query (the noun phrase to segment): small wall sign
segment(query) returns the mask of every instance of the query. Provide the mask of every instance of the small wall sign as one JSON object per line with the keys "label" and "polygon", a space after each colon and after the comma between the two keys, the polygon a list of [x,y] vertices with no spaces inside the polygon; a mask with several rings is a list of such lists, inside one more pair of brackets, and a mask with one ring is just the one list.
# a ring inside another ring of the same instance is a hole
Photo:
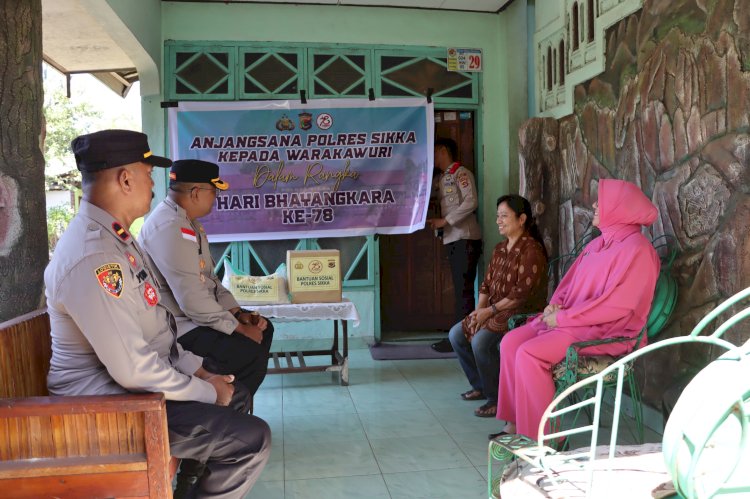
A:
{"label": "small wall sign", "polygon": [[448,71],[477,72],[482,72],[482,50],[477,48],[458,48],[452,47],[447,49],[447,67]]}

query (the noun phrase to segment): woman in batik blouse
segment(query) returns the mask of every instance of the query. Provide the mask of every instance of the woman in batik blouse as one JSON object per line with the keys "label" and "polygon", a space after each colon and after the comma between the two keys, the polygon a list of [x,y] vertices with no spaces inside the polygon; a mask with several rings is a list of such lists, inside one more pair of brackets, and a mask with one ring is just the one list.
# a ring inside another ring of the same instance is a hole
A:
{"label": "woman in batik blouse", "polygon": [[547,285],[547,254],[541,236],[533,218],[529,201],[518,195],[506,195],[497,199],[497,222],[499,233],[507,239],[496,246],[479,291],[479,299],[476,309],[450,330],[449,338],[472,389],[460,394],[463,400],[488,400],[475,410],[475,415],[481,417],[492,417],[496,416],[499,368],[499,343],[508,329],[508,319],[516,314],[542,311],[546,303]]}

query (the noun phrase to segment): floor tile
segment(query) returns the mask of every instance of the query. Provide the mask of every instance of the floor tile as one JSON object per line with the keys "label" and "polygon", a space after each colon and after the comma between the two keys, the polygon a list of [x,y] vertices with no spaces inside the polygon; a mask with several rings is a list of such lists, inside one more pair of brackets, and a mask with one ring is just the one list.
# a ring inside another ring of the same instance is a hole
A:
{"label": "floor tile", "polygon": [[[341,387],[338,373],[321,372],[269,375],[255,397],[255,414],[266,420],[272,429],[273,443],[271,457],[259,480],[245,499],[424,498],[468,499],[486,497],[487,453],[487,433],[499,431],[505,423],[492,418],[477,418],[472,413],[483,401],[465,402],[458,395],[470,388],[456,359],[435,360],[373,361],[367,348],[351,350],[350,387]],[[623,419],[621,432],[625,442],[633,442],[627,430],[633,422]],[[600,430],[600,438],[604,439],[609,433],[610,424],[606,422]],[[647,440],[660,441],[661,436],[647,429]],[[285,348],[295,343],[289,341],[279,346]],[[326,357],[319,357],[321,363],[327,362]],[[305,348],[311,344],[297,342]]]}
{"label": "floor tile", "polygon": [[291,480],[376,474],[380,472],[368,442],[350,441],[345,441],[322,446],[320,443],[286,444],[284,449],[285,463],[285,480]]}
{"label": "floor tile", "polygon": [[373,412],[361,412],[359,416],[368,438],[373,439],[381,439],[405,437],[434,436],[447,437],[447,433],[432,414],[427,411],[377,411]]}
{"label": "floor tile", "polygon": [[272,445],[270,457],[258,481],[284,481],[284,442],[281,421],[268,422],[272,429]]}
{"label": "floor tile", "polygon": [[384,478],[388,487],[392,499],[406,499],[419,498],[442,499],[482,499],[487,497],[487,485],[480,473],[473,466],[464,468],[403,473],[384,474]]}
{"label": "floor tile", "polygon": [[283,376],[275,374],[267,374],[260,388],[261,390],[275,388],[282,388],[282,382]]}
{"label": "floor tile", "polygon": [[383,473],[392,473],[408,471],[420,471],[468,467],[472,465],[460,449],[453,441],[442,436],[427,436],[425,437],[418,437],[383,439],[371,439],[370,441],[378,463]]}
{"label": "floor tile", "polygon": [[473,432],[452,434],[451,437],[475,467],[487,467],[489,442],[488,437],[488,432],[481,431]]}
{"label": "floor tile", "polygon": [[440,423],[446,430],[449,434],[453,434],[484,431],[488,433],[500,431],[506,425],[493,417],[487,418],[482,418],[475,416],[473,411],[482,404],[482,401],[472,402],[459,401],[454,408],[437,408],[432,411]]}
{"label": "floor tile", "polygon": [[464,401],[459,395],[471,389],[470,385],[462,380],[447,380],[443,383],[432,382],[428,383],[417,383],[411,380],[410,384],[423,402],[432,409],[459,409],[465,407],[471,409],[485,402],[487,400],[471,401]]}
{"label": "floor tile", "polygon": [[347,388],[336,386],[311,386],[305,387],[284,388],[283,396],[283,416],[297,416],[331,414],[352,413],[356,412]]}
{"label": "floor tile", "polygon": [[302,480],[292,480],[286,482],[286,499],[345,499],[356,498],[379,499],[391,499],[382,475],[374,475],[356,476]]}
{"label": "floor tile", "polygon": [[362,413],[378,411],[418,410],[427,411],[427,407],[421,400],[413,389],[406,383],[386,385],[351,386],[349,390],[357,412]]}
{"label": "floor tile", "polygon": [[285,485],[283,481],[260,481],[255,484],[250,492],[245,495],[243,499],[285,499]]}
{"label": "floor tile", "polygon": [[253,414],[266,420],[272,419],[276,419],[280,420],[282,416],[282,409],[283,391],[281,387],[275,388],[269,388],[263,387],[256,392],[253,398]]}
{"label": "floor tile", "polygon": [[355,386],[372,385],[376,384],[381,385],[386,385],[402,383],[406,383],[406,379],[395,369],[387,367],[364,367],[360,368],[353,368],[349,370],[350,385]]}
{"label": "floor tile", "polygon": [[366,442],[367,438],[360,417],[354,413],[342,413],[338,414],[292,416],[284,417],[284,438],[286,442],[291,444],[312,443],[326,444],[330,442],[349,441],[353,440]]}
{"label": "floor tile", "polygon": [[285,390],[289,388],[299,388],[311,386],[332,387],[340,387],[340,374],[337,372],[331,372],[321,371],[319,372],[291,373],[281,375],[283,378],[283,386]]}

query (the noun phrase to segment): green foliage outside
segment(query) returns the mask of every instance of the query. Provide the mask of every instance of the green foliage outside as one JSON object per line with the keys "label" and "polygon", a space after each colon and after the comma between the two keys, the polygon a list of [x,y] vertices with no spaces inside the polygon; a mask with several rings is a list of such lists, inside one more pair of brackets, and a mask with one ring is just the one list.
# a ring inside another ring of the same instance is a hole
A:
{"label": "green foliage outside", "polygon": [[[47,167],[58,165],[75,166],[75,161],[70,149],[70,143],[76,136],[88,132],[94,123],[101,118],[101,114],[85,101],[76,101],[68,98],[65,92],[62,88],[45,85],[45,92],[44,113],[46,124],[46,132],[44,146],[44,154]],[[72,173],[52,174],[47,170],[45,174],[45,181],[47,188],[68,189],[80,181],[80,175],[76,170]]]}
{"label": "green foliage outside", "polygon": [[73,210],[69,206],[61,205],[50,208],[47,212],[47,227],[49,251],[52,252],[67,226],[74,216]]}
{"label": "green foliage outside", "polygon": [[[47,190],[71,191],[80,189],[80,173],[76,167],[75,159],[70,148],[71,142],[76,136],[109,128],[140,129],[139,119],[137,113],[137,92],[133,94],[136,100],[135,104],[125,104],[124,100],[89,75],[73,75],[71,82],[71,98],[67,96],[66,77],[44,63],[42,73],[43,77],[44,97],[43,110],[45,121],[44,155],[45,159],[45,185]],[[54,206],[47,209],[47,222],[49,249],[53,250],[63,232],[74,215],[74,209],[69,206]]]}

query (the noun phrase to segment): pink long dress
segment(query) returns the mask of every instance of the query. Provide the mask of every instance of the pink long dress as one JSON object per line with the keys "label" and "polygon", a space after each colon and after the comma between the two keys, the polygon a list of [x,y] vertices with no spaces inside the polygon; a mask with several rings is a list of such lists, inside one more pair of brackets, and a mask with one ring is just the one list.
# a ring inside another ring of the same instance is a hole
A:
{"label": "pink long dress", "polygon": [[[554,396],[555,389],[550,369],[564,359],[568,346],[575,342],[615,337],[637,337],[647,320],[660,267],[659,259],[651,243],[641,232],[641,225],[650,226],[657,217],[657,209],[634,183],[602,178],[599,182],[599,207],[601,235],[586,246],[558,286],[550,302],[563,307],[557,314],[557,327],[549,328],[539,316],[527,324],[508,333],[500,344],[500,374],[497,419],[516,423],[517,433],[537,439],[542,415]],[[633,349],[633,344],[619,343],[586,349],[585,354],[621,356]]]}

